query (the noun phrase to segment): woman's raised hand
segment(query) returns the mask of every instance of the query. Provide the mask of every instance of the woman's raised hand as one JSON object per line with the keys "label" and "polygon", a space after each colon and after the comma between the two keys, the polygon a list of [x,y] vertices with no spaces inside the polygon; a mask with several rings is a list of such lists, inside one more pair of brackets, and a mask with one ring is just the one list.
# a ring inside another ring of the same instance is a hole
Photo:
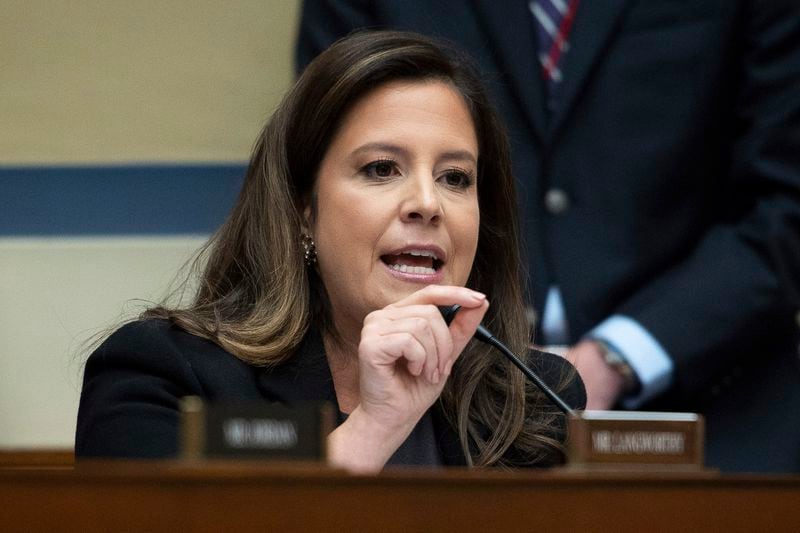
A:
{"label": "woman's raised hand", "polygon": [[[485,295],[463,287],[430,285],[389,306],[371,313],[365,318],[359,346],[359,404],[351,413],[346,423],[330,436],[332,461],[353,470],[378,471],[405,439],[423,415],[438,398],[455,362],[473,335],[489,306]],[[436,306],[459,304],[462,308],[448,327]],[[337,436],[347,436],[348,450],[336,450]]]}
{"label": "woman's raised hand", "polygon": [[[438,397],[456,360],[473,335],[488,307],[488,303],[484,295],[466,288],[431,285],[387,307],[369,314],[364,321],[359,348],[359,368],[360,406],[382,423],[402,427],[409,424],[413,426]],[[436,305],[460,304],[462,308],[448,328]]]}

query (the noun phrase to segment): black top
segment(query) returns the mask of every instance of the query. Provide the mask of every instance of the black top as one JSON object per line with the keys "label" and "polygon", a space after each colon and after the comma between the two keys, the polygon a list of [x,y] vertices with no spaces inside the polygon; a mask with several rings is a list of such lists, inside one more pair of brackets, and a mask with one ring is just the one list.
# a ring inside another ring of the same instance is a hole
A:
{"label": "black top", "polygon": [[[214,343],[188,333],[165,320],[146,320],[125,325],[109,337],[89,358],[86,366],[78,416],[75,451],[78,457],[133,457],[152,458],[176,456],[178,452],[179,399],[192,394],[210,402],[261,400],[289,405],[303,401],[328,401],[338,406],[332,379],[320,335],[315,331],[309,332],[293,357],[283,364],[267,369],[244,363]],[[580,409],[585,403],[585,389],[570,364],[560,357],[536,351],[530,363],[546,382],[554,386],[561,382],[564,376],[575,375],[562,394],[566,402]],[[437,403],[429,412],[441,462],[446,465],[464,465],[465,459],[456,434],[446,420]],[[560,462],[561,457],[552,457],[538,466],[548,466]],[[563,422],[558,437],[563,440],[565,432]]]}

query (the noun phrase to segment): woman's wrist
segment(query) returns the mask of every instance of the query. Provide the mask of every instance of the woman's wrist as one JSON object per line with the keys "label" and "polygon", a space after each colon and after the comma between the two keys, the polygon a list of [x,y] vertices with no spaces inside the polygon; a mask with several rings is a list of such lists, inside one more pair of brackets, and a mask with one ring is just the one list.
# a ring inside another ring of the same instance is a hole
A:
{"label": "woman's wrist", "polygon": [[399,424],[391,427],[377,421],[359,405],[351,412],[346,421],[330,434],[327,441],[328,449],[328,461],[330,465],[343,468],[351,472],[367,474],[379,472],[408,436],[415,424]]}

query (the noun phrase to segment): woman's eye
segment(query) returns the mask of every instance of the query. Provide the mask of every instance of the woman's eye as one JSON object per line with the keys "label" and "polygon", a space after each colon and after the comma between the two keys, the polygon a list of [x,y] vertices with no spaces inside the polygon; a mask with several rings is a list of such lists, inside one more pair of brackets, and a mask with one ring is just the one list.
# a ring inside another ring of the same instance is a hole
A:
{"label": "woman's eye", "polygon": [[366,175],[372,178],[388,178],[397,174],[396,164],[392,161],[385,160],[387,161],[375,161],[365,166],[362,170]]}
{"label": "woman's eye", "polygon": [[451,170],[446,173],[443,177],[446,184],[451,187],[458,188],[466,188],[470,186],[473,182],[472,178],[468,173],[463,171]]}

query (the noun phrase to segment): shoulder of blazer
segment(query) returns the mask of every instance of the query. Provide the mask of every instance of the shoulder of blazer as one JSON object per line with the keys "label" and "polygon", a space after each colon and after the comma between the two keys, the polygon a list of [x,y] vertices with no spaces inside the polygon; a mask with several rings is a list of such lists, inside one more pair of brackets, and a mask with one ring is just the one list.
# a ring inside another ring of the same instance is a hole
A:
{"label": "shoulder of blazer", "polygon": [[253,367],[237,358],[213,342],[189,333],[168,321],[160,319],[149,319],[125,324],[110,336],[92,355],[87,362],[87,373],[107,367],[128,367],[141,373],[153,374],[181,382],[194,393],[215,395],[227,386],[234,387],[254,382]]}
{"label": "shoulder of blazer", "polygon": [[179,403],[182,397],[193,395],[209,400],[252,400],[261,398],[252,368],[211,342],[187,333],[164,320],[145,320],[124,325],[109,337],[89,358],[86,364],[76,426],[75,452],[79,457],[173,457],[178,451]]}
{"label": "shoulder of blazer", "polygon": [[573,409],[584,409],[587,401],[585,386],[575,367],[568,361],[564,357],[547,352],[532,349],[529,353],[528,362],[534,370],[554,392],[558,394]]}

